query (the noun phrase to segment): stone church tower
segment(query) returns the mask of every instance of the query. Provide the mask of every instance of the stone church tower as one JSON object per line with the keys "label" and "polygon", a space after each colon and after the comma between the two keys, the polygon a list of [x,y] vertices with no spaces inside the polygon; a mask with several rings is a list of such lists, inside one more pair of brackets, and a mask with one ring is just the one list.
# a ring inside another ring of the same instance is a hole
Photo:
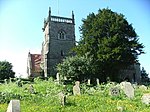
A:
{"label": "stone church tower", "polygon": [[73,48],[75,45],[75,28],[74,15],[72,11],[72,17],[70,18],[56,16],[52,16],[51,14],[51,10],[49,7],[49,11],[48,18],[46,19],[44,19],[44,26],[42,29],[44,33],[44,40],[42,44],[42,49],[41,53],[42,57],[41,62],[41,66],[44,71],[44,76],[46,77],[50,76],[54,76],[56,73],[56,64],[57,64],[62,61],[62,59],[68,55],[71,48]]}

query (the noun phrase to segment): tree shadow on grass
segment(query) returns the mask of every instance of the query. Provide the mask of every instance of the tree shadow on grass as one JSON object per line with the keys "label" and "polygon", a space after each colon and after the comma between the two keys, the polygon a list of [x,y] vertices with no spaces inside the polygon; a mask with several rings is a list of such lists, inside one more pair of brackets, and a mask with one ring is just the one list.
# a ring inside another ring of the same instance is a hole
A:
{"label": "tree shadow on grass", "polygon": [[66,101],[65,106],[77,106],[75,102],[67,102]]}

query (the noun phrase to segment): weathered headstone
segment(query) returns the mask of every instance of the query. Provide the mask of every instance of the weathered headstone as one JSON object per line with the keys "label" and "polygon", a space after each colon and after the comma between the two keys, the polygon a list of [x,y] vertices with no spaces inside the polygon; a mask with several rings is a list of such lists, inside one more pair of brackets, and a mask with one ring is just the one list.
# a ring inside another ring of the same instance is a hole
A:
{"label": "weathered headstone", "polygon": [[139,89],[143,90],[147,90],[147,87],[145,85],[141,85],[140,87],[139,85]]}
{"label": "weathered headstone", "polygon": [[57,73],[56,75],[56,79],[59,83],[60,80],[59,73]]}
{"label": "weathered headstone", "polygon": [[124,91],[125,95],[129,98],[133,98],[134,96],[134,89],[131,84],[130,82],[121,82],[120,85],[121,89]]}
{"label": "weathered headstone", "polygon": [[90,79],[88,79],[88,85],[90,85]]}
{"label": "weathered headstone", "polygon": [[20,101],[18,100],[11,100],[8,106],[7,111],[8,112],[20,112]]}
{"label": "weathered headstone", "polygon": [[96,80],[98,86],[100,84],[99,81],[98,77]]}
{"label": "weathered headstone", "polygon": [[126,84],[131,85],[131,83],[129,82],[124,81],[120,83],[121,90],[122,89],[123,89]]}
{"label": "weathered headstone", "polygon": [[35,93],[33,85],[30,85],[29,87],[29,91],[32,95],[33,94]]}
{"label": "weathered headstone", "polygon": [[150,103],[150,93],[146,93],[148,94],[144,94],[141,99],[143,103],[149,105]]}
{"label": "weathered headstone", "polygon": [[79,88],[80,84],[80,83],[81,82],[77,81],[75,82],[75,86],[73,86],[73,94],[76,95],[81,95],[80,90],[80,86]]}
{"label": "weathered headstone", "polygon": [[58,94],[59,100],[61,105],[64,106],[66,102],[66,95],[62,93],[64,92],[61,92]]}
{"label": "weathered headstone", "polygon": [[60,76],[58,72],[56,75],[56,83],[55,81],[56,84],[60,84]]}
{"label": "weathered headstone", "polygon": [[118,96],[120,93],[120,89],[116,87],[112,87],[110,90],[109,94],[112,96]]}

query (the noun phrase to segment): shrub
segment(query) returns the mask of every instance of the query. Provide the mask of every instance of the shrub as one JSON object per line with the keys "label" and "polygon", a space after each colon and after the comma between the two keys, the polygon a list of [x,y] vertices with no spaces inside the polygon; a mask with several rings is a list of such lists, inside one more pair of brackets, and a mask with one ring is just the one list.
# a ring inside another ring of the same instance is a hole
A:
{"label": "shrub", "polygon": [[62,77],[66,77],[73,80],[82,80],[86,78],[91,77],[92,73],[91,73],[92,71],[91,66],[91,62],[90,58],[87,58],[87,56],[81,56],[83,57],[77,56],[73,56],[75,57],[68,57],[65,59],[64,59],[62,63],[57,65],[57,69],[60,74]]}
{"label": "shrub", "polygon": [[20,100],[21,99],[21,95],[13,93],[10,93],[0,92],[0,103],[7,103],[12,99],[19,99]]}

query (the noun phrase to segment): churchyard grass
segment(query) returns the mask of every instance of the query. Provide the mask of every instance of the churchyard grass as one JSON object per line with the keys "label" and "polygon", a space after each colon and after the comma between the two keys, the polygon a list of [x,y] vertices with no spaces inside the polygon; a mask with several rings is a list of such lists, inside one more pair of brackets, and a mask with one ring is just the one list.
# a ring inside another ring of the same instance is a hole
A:
{"label": "churchyard grass", "polygon": [[[111,86],[111,84],[102,84],[98,86],[90,87],[83,84],[80,85],[81,89],[81,95],[75,96],[73,95],[72,90],[73,84],[64,86],[56,83],[51,79],[46,80],[36,79],[35,79],[33,83],[28,84],[24,84],[22,85],[24,86],[20,87],[14,82],[13,82],[6,84],[1,84],[0,87],[0,92],[1,96],[5,93],[4,97],[0,97],[0,112],[5,112],[7,108],[8,104],[9,101],[14,98],[19,99],[20,99],[21,105],[21,111],[24,112],[55,112],[59,111],[64,112],[71,112],[69,111],[76,112],[119,112],[118,107],[123,109],[123,112],[149,112],[150,108],[150,106],[146,105],[141,102],[141,98],[144,93],[150,93],[150,89],[146,90],[142,90],[138,88],[135,89],[135,95],[133,99],[128,98],[121,92],[119,96],[113,96],[109,95],[109,90]],[[61,105],[58,99],[58,93],[60,92],[63,91],[67,95],[65,107]],[[33,85],[34,93],[30,93],[29,88],[31,84]]]}

